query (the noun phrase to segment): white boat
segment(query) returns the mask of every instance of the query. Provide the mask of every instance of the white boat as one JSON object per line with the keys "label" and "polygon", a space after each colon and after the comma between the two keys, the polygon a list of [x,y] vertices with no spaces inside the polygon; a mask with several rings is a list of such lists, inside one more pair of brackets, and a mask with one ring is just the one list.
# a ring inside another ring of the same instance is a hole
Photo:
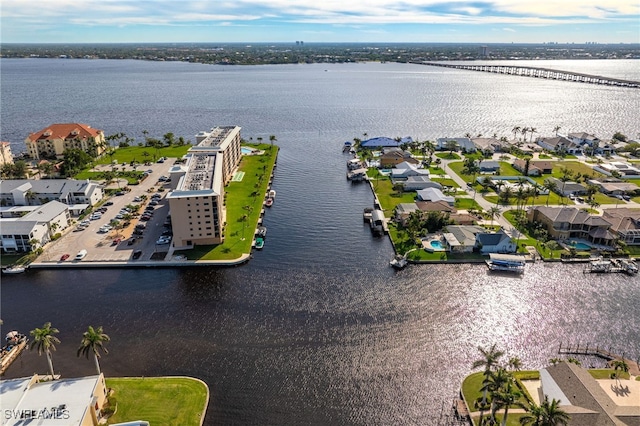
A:
{"label": "white boat", "polygon": [[258,237],[266,238],[267,228],[264,226],[259,226],[257,232]]}
{"label": "white boat", "polygon": [[9,267],[2,269],[2,273],[7,274],[17,274],[22,273],[26,271],[26,267],[20,266],[13,266]]}
{"label": "white boat", "polygon": [[396,255],[390,262],[390,266],[394,267],[396,269],[402,269],[407,266],[408,262],[406,258],[404,256],[400,255]]}
{"label": "white boat", "polygon": [[275,199],[276,195],[276,191],[272,189],[268,193],[268,197],[274,199]]}
{"label": "white boat", "polygon": [[624,268],[625,272],[630,275],[634,275],[638,273],[639,269],[637,265],[634,260],[630,259],[628,260],[623,258],[620,262],[622,268]]}
{"label": "white boat", "polygon": [[524,273],[525,267],[526,262],[524,257],[519,255],[510,255],[504,254],[490,253],[490,259],[485,261],[490,271],[501,271],[518,273],[519,274]]}

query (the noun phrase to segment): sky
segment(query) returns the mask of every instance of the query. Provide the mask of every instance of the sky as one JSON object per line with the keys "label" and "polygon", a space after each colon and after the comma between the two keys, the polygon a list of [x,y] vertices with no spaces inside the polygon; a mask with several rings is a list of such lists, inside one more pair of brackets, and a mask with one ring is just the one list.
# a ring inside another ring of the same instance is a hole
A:
{"label": "sky", "polygon": [[478,1],[456,0],[60,0],[2,0],[0,7],[0,34],[2,43],[61,43],[210,42],[214,43],[243,42],[368,42],[537,43],[548,42],[571,43],[640,43],[640,0],[482,0]]}

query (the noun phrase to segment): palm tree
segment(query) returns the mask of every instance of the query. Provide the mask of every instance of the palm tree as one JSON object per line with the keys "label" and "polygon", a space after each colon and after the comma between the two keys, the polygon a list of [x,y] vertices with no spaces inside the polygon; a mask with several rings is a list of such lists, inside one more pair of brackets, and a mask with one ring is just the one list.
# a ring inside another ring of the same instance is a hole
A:
{"label": "palm tree", "polygon": [[103,329],[101,326],[95,329],[91,326],[89,326],[87,331],[83,333],[83,337],[81,341],[81,344],[77,352],[77,356],[85,355],[88,359],[90,353],[93,353],[97,374],[100,375],[101,373],[100,367],[98,359],[100,358],[98,351],[101,350],[106,354],[109,352],[103,344],[110,341],[110,337],[103,333]]}
{"label": "palm tree", "polygon": [[491,222],[492,226],[494,222],[494,218],[500,214],[501,213],[501,209],[497,206],[492,206],[488,211],[489,214],[491,218]]}
{"label": "palm tree", "polygon": [[537,129],[535,127],[531,127],[529,128],[530,136],[530,142],[532,142],[533,134],[536,133],[537,133]]}
{"label": "palm tree", "polygon": [[[484,367],[485,369],[484,373],[485,377],[485,381],[488,378],[493,368],[497,366],[500,357],[505,353],[496,349],[496,344],[494,343],[489,349],[485,349],[479,346],[478,349],[482,355],[482,358],[477,360],[473,363],[472,368]],[[483,405],[487,404],[486,403],[487,389],[483,390]]]}
{"label": "palm tree", "polygon": [[621,372],[625,372],[625,373],[629,371],[629,367],[627,363],[623,360],[616,360],[611,363],[611,364],[615,371],[613,375],[616,381],[619,381],[620,374]]}
{"label": "palm tree", "polygon": [[492,370],[483,382],[483,386],[481,389],[484,393],[489,392],[491,397],[490,417],[495,424],[496,411],[500,408],[501,401],[499,394],[508,383],[512,380],[512,376],[507,371],[501,368],[494,372]]}
{"label": "palm tree", "polygon": [[561,128],[562,127],[558,125],[554,127],[553,131],[554,131],[556,136],[558,136],[558,132]]}
{"label": "palm tree", "polygon": [[522,367],[522,363],[519,357],[515,356],[509,359],[508,364],[509,368],[514,369],[512,370],[520,371],[521,367]]}
{"label": "palm tree", "polygon": [[274,135],[270,135],[269,138],[271,145],[272,147],[273,145],[273,143],[277,141],[276,136]]}
{"label": "palm tree", "polygon": [[517,126],[515,126],[512,130],[512,131],[514,135],[514,140],[515,140],[517,136],[517,132],[518,134],[521,130],[521,127]]}
{"label": "palm tree", "polygon": [[56,350],[55,345],[61,342],[56,336],[53,336],[59,332],[59,330],[51,327],[51,322],[46,322],[42,328],[36,328],[30,331],[30,335],[34,338],[30,345],[30,351],[36,346],[39,356],[44,352],[46,354],[50,373],[53,381],[55,379],[53,366],[51,352]]}
{"label": "palm tree", "polygon": [[508,380],[505,387],[495,395],[498,400],[498,405],[505,408],[504,415],[502,421],[501,426],[506,426],[509,408],[513,405],[520,407],[523,407],[523,404],[519,400],[523,394],[513,385],[513,379]]}
{"label": "palm tree", "polygon": [[550,403],[547,395],[545,395],[543,402],[539,405],[532,402],[526,410],[528,412],[520,417],[520,424],[524,426],[528,425],[537,426],[554,426],[567,425],[570,419],[569,415],[559,407],[559,400],[553,399]]}
{"label": "palm tree", "polygon": [[552,181],[548,179],[545,179],[544,184],[544,188],[548,190],[548,194],[546,204],[548,207],[549,203],[549,198],[552,192],[558,191],[557,190],[557,185],[555,181]]}

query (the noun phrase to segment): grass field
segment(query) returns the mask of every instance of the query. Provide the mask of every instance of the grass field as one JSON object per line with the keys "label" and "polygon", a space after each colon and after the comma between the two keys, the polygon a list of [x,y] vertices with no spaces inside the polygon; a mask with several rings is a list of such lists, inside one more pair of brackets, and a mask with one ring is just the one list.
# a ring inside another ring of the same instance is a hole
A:
{"label": "grass field", "polygon": [[195,379],[183,377],[169,377],[147,378],[106,378],[106,385],[114,390],[113,396],[117,401],[117,411],[109,420],[108,424],[137,420],[144,420],[155,426],[168,425],[199,426],[204,415],[208,401],[208,389],[204,383]]}

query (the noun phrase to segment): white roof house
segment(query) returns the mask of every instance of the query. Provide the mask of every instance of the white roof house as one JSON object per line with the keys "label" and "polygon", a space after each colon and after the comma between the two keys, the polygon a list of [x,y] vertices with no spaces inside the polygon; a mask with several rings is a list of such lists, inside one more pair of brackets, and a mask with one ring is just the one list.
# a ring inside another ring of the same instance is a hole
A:
{"label": "white roof house", "polygon": [[431,188],[442,189],[442,185],[437,182],[431,181],[429,177],[421,175],[419,176],[410,176],[403,182],[405,191],[415,191],[427,188]]}
{"label": "white roof house", "polygon": [[453,206],[455,203],[455,198],[452,196],[443,195],[442,191],[436,188],[426,188],[421,190],[417,191],[417,195],[419,200],[424,201],[433,201],[431,202],[443,201],[447,202],[449,205]]}
{"label": "white roof house", "polygon": [[0,218],[0,225],[2,232],[0,243],[3,252],[26,252],[31,251],[32,247],[30,241],[37,240],[37,246],[41,246],[50,241],[52,235],[67,228],[70,222],[69,206],[57,201],[52,201],[44,205],[39,206],[29,213],[21,217],[15,218]]}
{"label": "white roof house", "polygon": [[428,169],[419,168],[417,165],[409,163],[405,161],[406,162],[399,163],[396,167],[391,170],[391,179],[405,179],[411,176],[426,176],[428,177],[430,173]]}
{"label": "white roof house", "polygon": [[100,418],[100,410],[106,401],[107,391],[103,375],[39,382],[39,375],[30,377],[6,380],[0,381],[0,404],[3,414],[0,418],[0,425],[5,426],[31,425],[36,426],[66,426],[97,425]]}

